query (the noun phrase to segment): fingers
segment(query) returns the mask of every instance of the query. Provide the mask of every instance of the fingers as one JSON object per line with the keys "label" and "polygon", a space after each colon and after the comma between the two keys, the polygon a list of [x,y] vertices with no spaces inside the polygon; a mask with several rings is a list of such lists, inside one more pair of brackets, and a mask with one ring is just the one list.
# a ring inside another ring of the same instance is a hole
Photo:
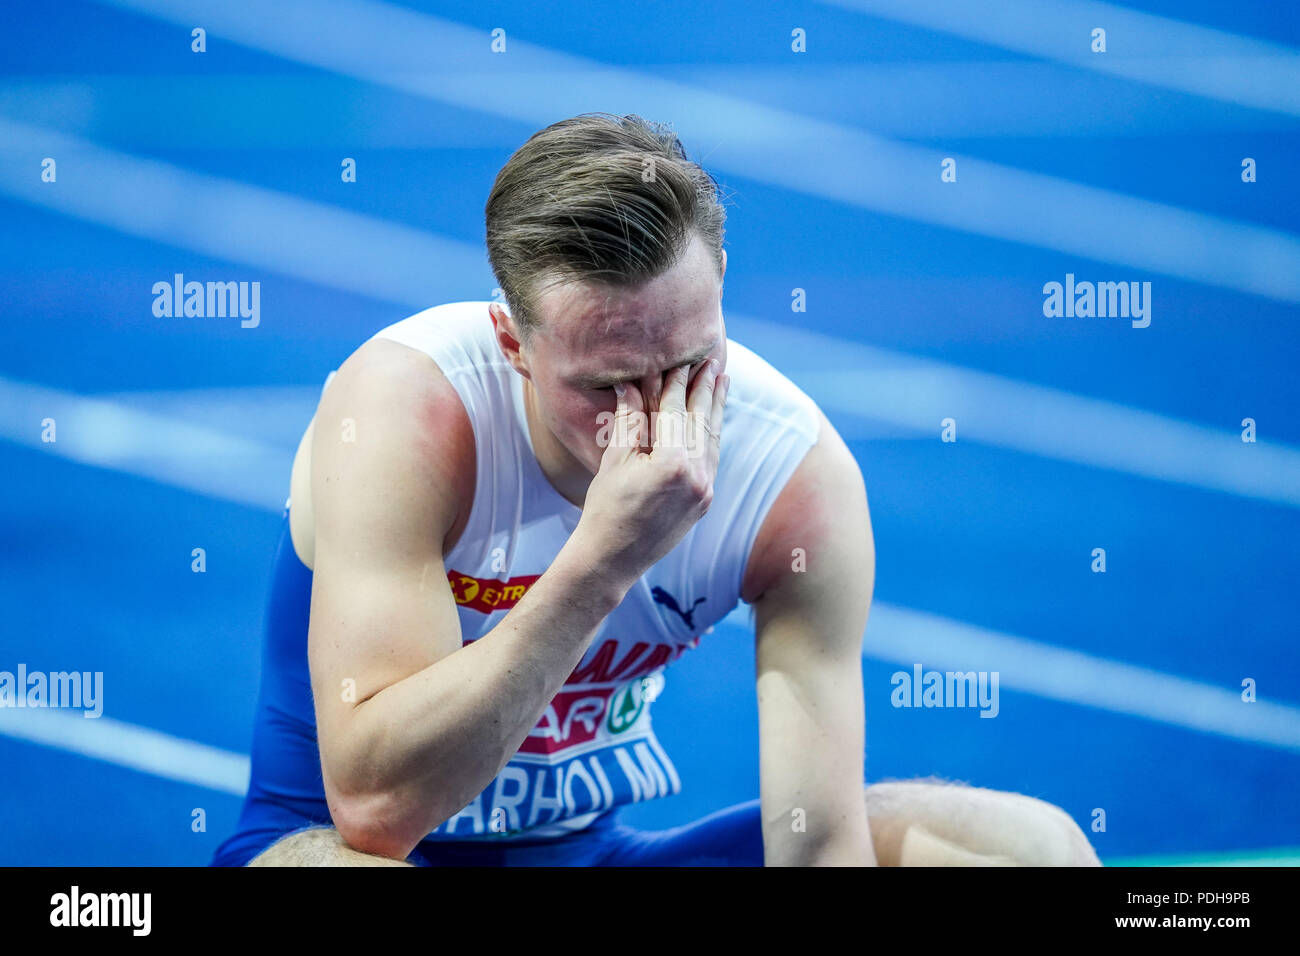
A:
{"label": "fingers", "polygon": [[[720,375],[720,364],[715,360],[709,360],[691,369],[684,366],[674,370],[666,377],[658,413],[653,419],[654,447],[668,449],[684,448],[689,459],[712,455],[712,465],[716,468],[723,408],[727,391],[721,386],[724,379],[729,383],[729,377]],[[680,400],[683,388],[690,392],[684,403]]]}
{"label": "fingers", "polygon": [[650,426],[646,399],[644,394],[637,385],[620,385],[625,391],[625,398],[628,409],[626,440],[630,453],[640,450],[649,451],[651,444]]}
{"label": "fingers", "polygon": [[691,391],[687,401],[687,411],[693,416],[703,416],[707,422],[712,404],[720,368],[716,360],[710,359],[705,363],[693,381]]}
{"label": "fingers", "polygon": [[690,370],[689,366],[679,366],[667,374],[654,421],[654,448],[684,446],[686,417],[686,388]]}
{"label": "fingers", "polygon": [[718,400],[718,392],[721,386],[720,364],[715,360],[708,360],[694,378],[688,399],[687,428],[687,452],[690,459],[707,458],[715,446],[716,425],[714,407]]}
{"label": "fingers", "polygon": [[691,370],[690,366],[683,365],[676,368],[666,375],[659,403],[659,412],[672,411],[684,413],[686,409],[687,386]]}
{"label": "fingers", "polygon": [[616,406],[614,418],[603,455],[603,460],[625,458],[637,452],[644,441],[644,429],[645,417],[643,396],[638,388],[617,384],[613,386],[616,396]]}

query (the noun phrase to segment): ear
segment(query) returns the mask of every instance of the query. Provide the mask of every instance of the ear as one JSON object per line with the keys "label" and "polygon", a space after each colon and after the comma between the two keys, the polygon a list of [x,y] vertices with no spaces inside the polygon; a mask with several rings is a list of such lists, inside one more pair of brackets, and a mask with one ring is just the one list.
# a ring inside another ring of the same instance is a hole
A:
{"label": "ear", "polygon": [[496,341],[503,355],[512,367],[527,379],[531,377],[523,352],[524,347],[510,315],[495,302],[489,305],[489,313],[493,324]]}

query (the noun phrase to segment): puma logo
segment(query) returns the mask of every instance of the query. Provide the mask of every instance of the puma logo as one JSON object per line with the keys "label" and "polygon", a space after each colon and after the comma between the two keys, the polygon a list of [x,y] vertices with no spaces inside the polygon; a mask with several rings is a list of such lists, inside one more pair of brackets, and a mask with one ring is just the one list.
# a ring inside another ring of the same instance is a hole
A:
{"label": "puma logo", "polygon": [[694,630],[693,615],[695,608],[706,600],[703,596],[694,602],[689,610],[683,611],[674,597],[663,589],[656,586],[650,590],[654,601],[667,607],[682,618],[688,629]]}

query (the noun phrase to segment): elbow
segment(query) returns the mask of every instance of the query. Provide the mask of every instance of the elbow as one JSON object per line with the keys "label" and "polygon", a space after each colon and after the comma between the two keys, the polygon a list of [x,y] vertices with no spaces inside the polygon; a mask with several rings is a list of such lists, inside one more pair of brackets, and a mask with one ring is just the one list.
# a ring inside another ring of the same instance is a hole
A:
{"label": "elbow", "polygon": [[346,844],[359,852],[394,859],[405,860],[431,828],[423,826],[423,822],[407,808],[399,807],[388,795],[378,794],[369,796],[343,798],[336,796],[328,801],[331,815],[336,829]]}

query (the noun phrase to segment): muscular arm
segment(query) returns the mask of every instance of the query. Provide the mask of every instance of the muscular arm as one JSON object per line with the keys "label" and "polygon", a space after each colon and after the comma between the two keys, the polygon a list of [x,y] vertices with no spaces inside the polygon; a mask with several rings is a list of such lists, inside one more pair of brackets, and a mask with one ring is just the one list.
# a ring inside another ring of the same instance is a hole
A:
{"label": "muscular arm", "polygon": [[430,359],[394,343],[376,342],[363,347],[341,367],[322,397],[312,436],[311,496],[315,527],[314,576],[309,631],[309,660],[326,797],[338,832],[356,850],[404,858],[424,836],[480,793],[510,759],[581,658],[601,621],[618,603],[626,589],[606,575],[597,576],[571,542],[496,628],[463,649],[456,606],[442,561],[444,540],[457,518],[473,489],[474,435],[458,397]]}
{"label": "muscular arm", "polygon": [[[760,726],[760,790],[766,865],[876,865],[864,798],[864,707],[861,685],[862,640],[874,583],[874,546],[864,484],[855,460],[829,422],[822,415],[820,437],[783,490],[762,526],[747,567],[742,597],[755,605],[757,685]],[[795,548],[806,554],[806,571],[793,570]]]}

